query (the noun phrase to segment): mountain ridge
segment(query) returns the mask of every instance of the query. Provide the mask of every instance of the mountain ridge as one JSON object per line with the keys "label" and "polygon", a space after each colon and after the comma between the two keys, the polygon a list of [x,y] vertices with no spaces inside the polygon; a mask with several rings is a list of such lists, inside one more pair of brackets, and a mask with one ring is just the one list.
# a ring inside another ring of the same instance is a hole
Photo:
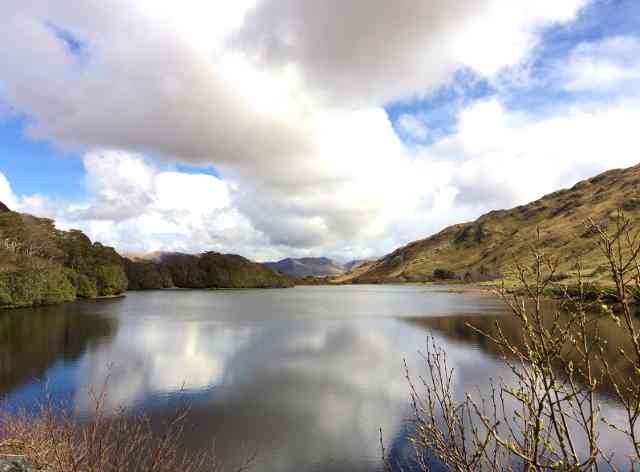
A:
{"label": "mountain ridge", "polygon": [[[333,279],[334,283],[422,282],[443,279],[456,279],[470,281],[492,280],[503,277],[515,261],[527,259],[532,245],[538,245],[547,252],[558,255],[561,270],[569,277],[576,270],[573,266],[579,257],[585,262],[584,267],[596,280],[604,262],[584,224],[588,217],[606,225],[613,221],[619,208],[633,217],[640,217],[640,164],[626,169],[613,169],[576,183],[573,187],[552,192],[535,201],[508,209],[490,211],[473,221],[451,225],[426,238],[408,243],[365,267]],[[540,242],[535,241],[540,230]]]}
{"label": "mountain ridge", "polygon": [[338,277],[353,270],[359,266],[372,260],[373,259],[356,259],[341,263],[327,257],[309,257],[295,258],[290,257],[272,262],[262,263],[271,269],[288,276],[300,279],[334,277]]}
{"label": "mountain ridge", "polygon": [[76,299],[118,295],[127,290],[167,288],[248,288],[289,287],[294,284],[423,282],[437,280],[487,281],[506,277],[514,262],[526,260],[533,245],[558,258],[560,276],[570,278],[576,274],[576,260],[581,259],[584,275],[595,283],[606,270],[606,264],[585,224],[588,218],[605,225],[613,224],[620,208],[633,219],[640,219],[640,164],[626,169],[613,169],[579,182],[570,188],[558,190],[527,204],[486,213],[473,221],[451,225],[426,238],[411,242],[376,260],[340,264],[328,258],[288,258],[277,262],[301,272],[285,275],[273,271],[268,263],[260,264],[237,255],[206,252],[197,255],[176,253],[155,253],[149,258],[135,256],[131,259],[123,257],[112,248],[91,240],[79,230],[60,231],[52,220],[14,212],[0,202],[0,307],[59,303]]}
{"label": "mountain ridge", "polygon": [[346,272],[344,266],[327,257],[305,257],[301,258],[287,258],[271,262],[264,262],[263,265],[282,274],[297,278],[312,277],[335,276]]}

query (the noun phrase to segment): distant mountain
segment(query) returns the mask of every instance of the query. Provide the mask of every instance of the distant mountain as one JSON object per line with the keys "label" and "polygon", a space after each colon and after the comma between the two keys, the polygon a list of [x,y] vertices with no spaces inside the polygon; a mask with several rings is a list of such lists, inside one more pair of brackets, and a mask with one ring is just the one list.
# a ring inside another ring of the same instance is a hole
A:
{"label": "distant mountain", "polygon": [[[640,219],[640,165],[626,169],[612,170],[577,184],[570,189],[557,191],[531,203],[506,210],[492,211],[472,222],[453,225],[432,236],[409,244],[376,261],[337,278],[333,282],[356,283],[406,281],[421,281],[452,278],[471,280],[483,280],[501,277],[516,260],[525,260],[530,254],[531,245],[536,245],[559,258],[560,270],[568,277],[575,275],[575,259],[580,256],[585,274],[596,280],[606,268],[604,261],[584,223],[588,217],[605,224],[613,223],[617,209],[622,208],[631,218]],[[540,232],[540,243],[536,241],[538,227]]]}
{"label": "distant mountain", "polygon": [[293,277],[301,278],[306,277],[313,277],[336,276],[346,272],[345,267],[329,258],[323,257],[308,257],[304,258],[288,258],[275,262],[268,262],[264,263],[265,266],[280,273]]}
{"label": "distant mountain", "polygon": [[0,213],[10,212],[11,211],[4,203],[0,202]]}

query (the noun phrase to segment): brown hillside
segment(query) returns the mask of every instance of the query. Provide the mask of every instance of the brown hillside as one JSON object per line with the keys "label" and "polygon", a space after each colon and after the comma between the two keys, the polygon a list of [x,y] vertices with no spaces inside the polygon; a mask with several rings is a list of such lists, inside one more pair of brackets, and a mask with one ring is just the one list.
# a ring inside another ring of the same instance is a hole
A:
{"label": "brown hillside", "polygon": [[435,271],[439,276],[471,280],[484,280],[503,276],[516,260],[524,260],[528,255],[531,247],[536,241],[537,227],[540,232],[540,246],[547,252],[559,258],[561,270],[569,275],[574,269],[576,258],[581,257],[586,273],[596,279],[604,262],[595,246],[595,241],[586,229],[585,222],[589,217],[600,223],[610,224],[620,207],[633,219],[640,217],[640,165],[626,169],[618,169],[609,171],[579,183],[570,189],[560,190],[531,203],[506,210],[493,211],[482,216],[475,221],[451,226],[428,238],[411,243],[367,266],[365,271],[360,270],[343,276],[339,282],[351,282],[360,283],[394,281],[420,281],[433,280]]}

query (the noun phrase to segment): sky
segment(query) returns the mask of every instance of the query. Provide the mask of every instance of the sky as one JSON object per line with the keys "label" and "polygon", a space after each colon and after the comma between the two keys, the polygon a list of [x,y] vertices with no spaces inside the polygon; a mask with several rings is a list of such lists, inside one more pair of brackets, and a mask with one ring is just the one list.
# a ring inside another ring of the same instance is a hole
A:
{"label": "sky", "polygon": [[448,225],[474,219],[489,210],[517,206],[608,169],[636,165],[640,160],[640,3],[636,0],[333,0],[82,0],[3,0],[0,9],[0,200],[15,210],[55,219],[61,229],[78,228],[125,253],[165,251],[238,253],[259,261],[288,257],[327,256],[343,261],[383,255],[413,240],[424,238]]}

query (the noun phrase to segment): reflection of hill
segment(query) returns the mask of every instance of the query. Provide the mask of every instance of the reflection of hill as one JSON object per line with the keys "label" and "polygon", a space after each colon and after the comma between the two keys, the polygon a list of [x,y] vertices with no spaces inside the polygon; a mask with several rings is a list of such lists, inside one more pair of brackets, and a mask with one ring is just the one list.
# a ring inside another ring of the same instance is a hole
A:
{"label": "reflection of hill", "polygon": [[100,316],[75,313],[63,306],[31,310],[27,313],[20,311],[0,313],[0,393],[8,393],[13,389],[35,378],[40,378],[57,359],[75,360],[87,349],[90,344],[101,338],[114,336],[118,321]]}
{"label": "reflection of hill", "polygon": [[[465,316],[448,316],[429,318],[412,319],[412,322],[430,330],[434,330],[450,339],[472,345],[493,356],[502,358],[502,351],[495,343],[470,327],[470,325],[494,337],[499,337],[498,324],[506,338],[515,345],[522,347],[524,343],[520,322],[515,316],[507,314],[496,316],[477,315]],[[616,372],[618,378],[633,378],[633,368],[625,362],[619,351],[622,347],[627,353],[632,351],[632,344],[627,334],[611,320],[607,318],[597,320],[597,326],[600,337],[606,342],[603,352],[603,356]],[[566,350],[565,361],[573,361],[574,365],[579,365],[580,360],[574,351]],[[601,385],[602,393],[609,394],[613,393],[612,386],[606,378],[605,383]],[[596,362],[596,366],[602,374],[602,365]],[[547,316],[548,327],[551,327],[551,316]],[[595,329],[596,323],[590,329]]]}

